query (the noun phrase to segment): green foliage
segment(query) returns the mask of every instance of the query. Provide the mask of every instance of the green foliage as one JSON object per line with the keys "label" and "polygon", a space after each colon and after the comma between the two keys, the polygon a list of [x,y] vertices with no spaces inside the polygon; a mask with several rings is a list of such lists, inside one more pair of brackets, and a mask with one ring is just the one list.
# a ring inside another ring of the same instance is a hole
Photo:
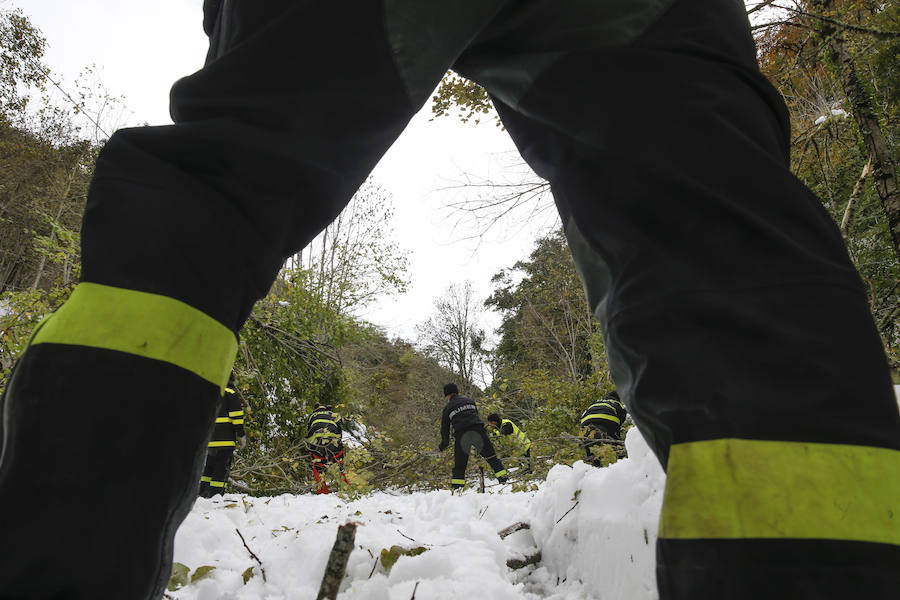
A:
{"label": "green foliage", "polygon": [[464,123],[474,119],[475,124],[480,122],[482,115],[494,114],[494,119],[497,126],[503,126],[495,112],[487,92],[479,85],[452,72],[448,71],[440,83],[432,99],[432,111],[435,117],[449,116],[455,106],[457,117]]}
{"label": "green foliage", "polygon": [[213,566],[202,566],[197,568],[191,576],[191,583],[197,582],[210,576],[213,571],[217,568]]}
{"label": "green foliage", "polygon": [[[183,564],[177,562],[173,564],[172,574],[167,585],[167,591],[176,591],[186,586],[202,580],[209,577],[217,568],[213,566],[199,566],[192,574],[189,567]],[[251,566],[244,574],[244,583],[246,584],[249,579],[253,575]],[[246,576],[249,570],[250,576]]]}
{"label": "green foliage", "polygon": [[413,548],[405,548],[394,544],[390,549],[382,549],[380,555],[380,563],[386,572],[389,572],[393,566],[401,556],[417,556],[429,550],[421,546]]}
{"label": "green foliage", "polygon": [[254,567],[250,566],[242,574],[243,583],[246,585],[255,575]]}
{"label": "green foliage", "polygon": [[48,290],[34,289],[27,289],[20,291],[10,291],[0,294],[0,389],[5,387],[15,361],[25,349],[35,328],[43,318],[51,313],[67,299],[74,287],[70,285],[52,287]]}
{"label": "green foliage", "polygon": [[46,67],[41,62],[47,42],[41,34],[19,10],[13,11],[0,11],[0,113],[6,115],[23,111],[29,100],[28,89],[32,87],[41,87],[45,80]]}
{"label": "green foliage", "polygon": [[177,562],[173,564],[172,576],[171,574],[167,588],[170,591],[176,591],[187,585],[190,580],[190,568],[183,564]]}

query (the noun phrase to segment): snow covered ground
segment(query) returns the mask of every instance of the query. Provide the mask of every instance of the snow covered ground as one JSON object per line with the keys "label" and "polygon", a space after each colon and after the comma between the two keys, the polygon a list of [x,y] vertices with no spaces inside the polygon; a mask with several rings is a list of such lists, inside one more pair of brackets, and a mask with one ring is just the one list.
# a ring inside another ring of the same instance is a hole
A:
{"label": "snow covered ground", "polygon": [[[344,600],[411,600],[442,599],[538,599],[571,600],[589,598],[640,600],[656,598],[654,567],[655,541],[665,475],[636,428],[630,430],[626,440],[630,458],[600,470],[580,462],[573,467],[556,466],[537,492],[510,492],[508,487],[493,486],[485,495],[471,491],[455,496],[446,491],[405,494],[376,493],[348,502],[333,494],[255,498],[231,494],[209,500],[200,498],[176,536],[175,561],[188,567],[194,580],[167,595],[180,600],[307,600],[316,597],[338,526],[350,521],[358,523],[355,549],[351,554],[339,599]],[[381,562],[382,551],[394,547],[426,549],[416,556],[401,556],[389,570]],[[507,559],[531,556],[539,548],[543,556],[539,566],[514,570],[507,567]],[[520,521],[532,526],[501,539],[497,532]],[[262,564],[252,557],[240,536]]]}
{"label": "snow covered ground", "polygon": [[[175,560],[189,569],[189,582],[167,596],[179,600],[308,600],[316,597],[338,526],[352,520],[359,525],[339,600],[476,600],[551,599],[656,600],[654,552],[665,475],[636,428],[630,429],[626,441],[630,458],[600,470],[579,462],[572,467],[556,466],[537,491],[513,493],[495,484],[485,495],[470,491],[455,497],[448,491],[407,494],[376,493],[348,502],[333,494],[255,498],[231,494],[211,500],[199,499],[176,536]],[[381,554],[396,545],[406,550],[426,549],[415,556],[402,556],[388,569],[381,562]],[[539,548],[543,556],[539,565],[513,570],[506,566],[507,559],[532,556]],[[497,532],[519,521],[532,526],[501,539]],[[895,389],[900,403],[899,385]]]}

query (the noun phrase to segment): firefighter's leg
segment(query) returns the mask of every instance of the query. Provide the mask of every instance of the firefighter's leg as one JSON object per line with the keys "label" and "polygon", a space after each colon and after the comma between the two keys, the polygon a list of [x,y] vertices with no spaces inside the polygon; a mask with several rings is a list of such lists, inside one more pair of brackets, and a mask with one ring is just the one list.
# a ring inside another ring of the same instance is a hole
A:
{"label": "firefighter's leg", "polygon": [[227,480],[234,449],[229,447],[223,447],[216,450],[210,484],[212,495],[223,495],[227,484]]}
{"label": "firefighter's leg", "polygon": [[316,493],[319,494],[328,493],[327,483],[325,480],[325,472],[328,468],[324,464],[322,457],[313,454],[311,460],[313,473],[316,486]]}
{"label": "firefighter's leg", "polygon": [[[558,57],[519,91],[473,58],[459,69],[483,82],[494,95],[505,124],[533,169],[550,181],[592,308],[602,324],[616,386],[668,475],[658,543],[658,581],[662,599],[790,597],[890,597],[900,588],[900,420],[881,346],[861,286],[836,227],[819,202],[788,170],[789,127],[783,101],[759,73],[742,2],[677,0],[638,35],[628,40],[607,39]],[[598,2],[627,10],[630,2]]]}
{"label": "firefighter's leg", "polygon": [[454,465],[452,470],[451,485],[451,489],[457,489],[463,487],[466,482],[465,475],[469,457],[468,453],[462,448],[459,437],[456,437],[454,443]]}
{"label": "firefighter's leg", "polygon": [[334,460],[338,466],[340,475],[345,484],[349,484],[350,483],[346,475],[344,468],[344,464],[345,452],[343,448],[344,447],[340,447],[334,456]]}
{"label": "firefighter's leg", "polygon": [[213,461],[208,450],[204,467],[200,482],[200,487],[198,495],[202,497],[209,497],[212,495],[210,485],[213,468]]}
{"label": "firefighter's leg", "polygon": [[482,430],[483,444],[480,452],[482,457],[486,460],[493,471],[496,478],[502,483],[506,483],[508,476],[507,471],[498,457],[497,457],[495,449],[487,434]]}
{"label": "firefighter's leg", "polygon": [[[307,244],[341,209],[432,91],[452,61],[506,0],[465,0],[457,3],[386,0],[347,4],[307,0],[223,1],[219,15],[209,15],[211,46],[207,66],[173,87],[171,111],[176,125],[116,131],[100,154],[88,197],[82,236],[83,280],[65,306],[42,327],[20,361],[3,398],[3,443],[0,461],[0,513],[17,518],[0,529],[0,547],[16,549],[0,563],[0,590],[12,596],[96,597],[96,580],[135,600],[159,597],[170,575],[173,536],[196,494],[215,404],[226,382],[237,348],[235,335],[258,298],[264,297],[284,259]],[[65,453],[75,467],[63,473],[33,468]],[[73,428],[68,408],[75,405],[83,416]],[[121,562],[107,560],[108,549],[116,548]],[[159,418],[165,418],[165,442],[161,444]],[[64,500],[55,492],[62,487],[68,491]]]}

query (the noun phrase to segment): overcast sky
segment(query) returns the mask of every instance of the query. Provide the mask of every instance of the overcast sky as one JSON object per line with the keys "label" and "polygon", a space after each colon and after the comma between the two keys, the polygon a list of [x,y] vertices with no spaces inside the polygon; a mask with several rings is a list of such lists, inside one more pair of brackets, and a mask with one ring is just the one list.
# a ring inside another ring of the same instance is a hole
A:
{"label": "overcast sky", "polygon": [[[410,291],[403,296],[388,298],[367,312],[363,317],[385,328],[389,333],[414,340],[415,326],[431,314],[433,302],[451,283],[471,280],[482,298],[490,293],[490,276],[528,255],[536,233],[553,226],[546,217],[530,223],[501,227],[479,243],[458,241],[469,232],[454,228],[455,220],[442,208],[461,193],[445,190],[462,180],[462,173],[498,179],[515,151],[507,134],[490,123],[464,124],[450,117],[431,122],[427,106],[415,119],[374,170],[373,177],[393,198],[396,217],[394,226],[397,242],[409,251]],[[115,126],[168,123],[168,91],[174,81],[201,68],[208,44],[202,29],[202,0],[157,0],[148,3],[129,0],[0,0],[0,8],[20,8],[45,35],[48,45],[44,61],[63,82],[64,89],[70,87],[84,68],[95,64],[99,79],[111,94],[124,96],[127,110],[115,118]],[[496,317],[485,324],[497,325]]]}

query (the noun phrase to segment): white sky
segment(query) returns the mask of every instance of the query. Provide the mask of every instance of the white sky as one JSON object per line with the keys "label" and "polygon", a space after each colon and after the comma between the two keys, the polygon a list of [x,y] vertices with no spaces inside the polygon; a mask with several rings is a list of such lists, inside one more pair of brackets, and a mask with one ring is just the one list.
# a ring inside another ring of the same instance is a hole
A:
{"label": "white sky", "polygon": [[[442,207],[460,192],[439,192],[461,180],[464,171],[481,177],[498,176],[514,148],[507,134],[490,123],[463,124],[452,117],[430,122],[427,106],[414,120],[372,173],[376,181],[392,195],[395,207],[395,233],[398,243],[409,251],[409,293],[386,299],[363,316],[392,334],[415,340],[415,326],[431,314],[433,302],[452,282],[472,281],[481,298],[490,294],[490,276],[528,256],[536,233],[542,233],[552,226],[545,217],[534,223],[498,231],[480,243],[456,241],[466,233],[453,231],[454,220]],[[129,0],[0,0],[0,8],[20,8],[45,35],[48,45],[44,61],[70,91],[77,76],[85,67],[96,65],[99,80],[112,95],[123,96],[128,110],[114,125],[168,124],[168,91],[174,81],[201,68],[208,44],[202,29],[202,0],[157,0],[148,3]],[[496,326],[498,319],[488,317],[485,325]]]}

